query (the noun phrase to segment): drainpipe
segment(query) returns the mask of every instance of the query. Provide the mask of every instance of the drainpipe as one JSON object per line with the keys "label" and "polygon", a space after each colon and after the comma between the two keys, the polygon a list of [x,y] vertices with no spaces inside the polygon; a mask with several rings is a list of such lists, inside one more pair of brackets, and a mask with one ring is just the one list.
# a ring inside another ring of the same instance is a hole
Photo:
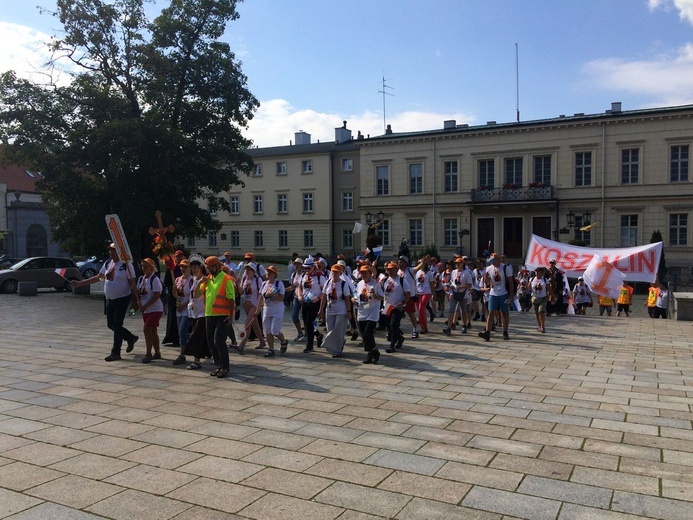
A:
{"label": "drainpipe", "polygon": [[437,178],[436,169],[437,162],[436,153],[436,142],[435,137],[432,140],[433,167],[433,194],[432,198],[433,226],[434,236],[433,243],[436,244],[437,237],[435,236],[436,230],[441,227],[436,225],[437,216],[436,213],[436,192],[437,194],[435,179]]}
{"label": "drainpipe", "polygon": [[601,194],[601,211],[600,234],[600,247],[603,248],[604,246],[605,212],[605,167],[606,161],[605,159],[606,155],[605,144],[606,146],[605,133],[605,123],[603,122],[601,123],[602,129],[602,171]]}

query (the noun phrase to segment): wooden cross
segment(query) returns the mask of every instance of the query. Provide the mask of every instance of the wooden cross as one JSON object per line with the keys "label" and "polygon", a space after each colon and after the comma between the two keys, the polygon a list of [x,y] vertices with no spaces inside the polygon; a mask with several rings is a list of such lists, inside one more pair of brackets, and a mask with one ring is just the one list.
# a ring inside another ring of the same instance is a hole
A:
{"label": "wooden cross", "polygon": [[157,220],[158,228],[149,227],[149,233],[152,235],[159,235],[164,240],[167,232],[172,232],[176,229],[173,225],[169,225],[165,227],[163,225],[161,215],[162,217],[162,213],[158,210],[154,213]]}

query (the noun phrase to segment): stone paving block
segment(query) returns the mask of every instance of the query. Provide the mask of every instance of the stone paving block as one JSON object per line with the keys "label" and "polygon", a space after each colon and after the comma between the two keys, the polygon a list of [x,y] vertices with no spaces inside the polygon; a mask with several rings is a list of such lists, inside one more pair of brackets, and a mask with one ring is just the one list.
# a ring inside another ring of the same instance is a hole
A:
{"label": "stone paving block", "polygon": [[204,435],[164,428],[154,428],[132,437],[132,440],[138,441],[146,443],[157,444],[175,448],[183,448],[206,439]]}
{"label": "stone paving block", "polygon": [[366,406],[350,405],[344,405],[339,409],[339,413],[355,418],[360,417],[373,419],[386,420],[395,415],[398,412],[391,410]]}
{"label": "stone paving block", "polygon": [[454,462],[448,462],[434,475],[437,477],[471,484],[484,486],[511,491],[516,489],[523,477],[521,473],[514,472],[465,464]]}
{"label": "stone paving block", "polygon": [[438,407],[420,403],[412,403],[400,401],[386,401],[378,407],[379,410],[401,412],[401,413],[427,416],[433,413]]}
{"label": "stone paving block", "polygon": [[489,466],[490,468],[501,469],[528,475],[534,475],[563,480],[568,480],[573,470],[573,465],[558,462],[548,461],[532,458],[499,453],[493,459]]}
{"label": "stone paving block", "polygon": [[41,466],[48,466],[52,464],[81,454],[82,452],[72,449],[40,442],[34,442],[34,443],[4,452],[3,457],[25,462]]}
{"label": "stone paving block", "polygon": [[8,419],[0,420],[0,433],[4,433],[10,435],[14,435],[18,436],[48,428],[51,424],[46,424],[42,422],[20,418],[10,418]]}
{"label": "stone paving block", "polygon": [[21,462],[14,462],[0,466],[0,487],[2,487],[16,491],[22,491],[64,476],[64,473],[50,469]]}
{"label": "stone paving block", "polygon": [[693,504],[689,502],[678,501],[667,498],[663,498],[619,491],[615,491],[612,504],[612,510],[655,518],[661,518],[669,520],[690,520],[693,516]]}
{"label": "stone paving block", "polygon": [[98,434],[92,432],[59,426],[52,426],[52,427],[25,434],[25,437],[38,441],[57,445],[66,446],[95,436]]}
{"label": "stone paving block", "polygon": [[507,439],[511,437],[515,430],[515,428],[474,422],[461,420],[456,420],[446,428],[450,430],[486,436],[502,438]]}
{"label": "stone paving block", "polygon": [[405,495],[342,482],[337,482],[315,497],[315,501],[340,507],[388,518],[395,516],[412,499]]}
{"label": "stone paving block", "polygon": [[671,480],[662,478],[662,496],[664,497],[673,499],[693,502],[693,483],[689,482],[682,482],[678,480]]}
{"label": "stone paving block", "polygon": [[380,516],[376,516],[360,512],[351,510],[345,510],[340,516],[337,520],[390,520]]}
{"label": "stone paving block", "polygon": [[353,443],[363,445],[379,448],[385,448],[403,452],[414,453],[424,445],[426,441],[415,439],[410,439],[403,437],[383,434],[370,432],[367,432],[352,440]]}
{"label": "stone paving block", "polygon": [[146,443],[128,439],[123,439],[116,437],[105,435],[99,435],[70,445],[70,447],[76,449],[108,456],[119,457],[136,450],[145,447]]}
{"label": "stone paving block", "polygon": [[619,458],[616,456],[584,452],[584,451],[549,446],[545,446],[538,458],[569,464],[611,470],[616,470],[618,467]]}
{"label": "stone paving block", "polygon": [[55,409],[42,406],[29,405],[14,409],[5,412],[6,415],[31,420],[40,420],[64,413],[59,409]]}
{"label": "stone paving block", "polygon": [[613,442],[620,442],[624,435],[622,432],[603,430],[573,425],[561,424],[556,424],[552,430],[552,433],[560,435],[567,435],[603,440]]}
{"label": "stone paving block", "polygon": [[292,434],[284,432],[280,433],[273,431],[263,430],[247,436],[243,439],[246,442],[260,445],[292,450],[297,450],[315,441],[313,437]]}
{"label": "stone paving block", "polygon": [[693,443],[685,440],[678,439],[667,437],[654,437],[647,435],[625,433],[623,436],[623,443],[641,446],[662,448],[668,450],[678,451],[688,453],[693,453]]}
{"label": "stone paving block", "polygon": [[171,518],[171,520],[198,520],[202,519],[207,520],[246,520],[237,515],[198,506],[193,506],[183,512]]}
{"label": "stone paving block", "polygon": [[9,434],[0,433],[0,454],[5,452],[11,450],[34,443],[35,441],[19,437],[13,436]]}
{"label": "stone paving block", "polygon": [[169,493],[167,497],[196,504],[206,508],[211,508],[230,513],[236,513],[265,495],[266,492],[237,484],[204,478],[200,478],[185,486]]}
{"label": "stone paving block", "polygon": [[492,418],[489,422],[490,424],[502,426],[506,426],[519,429],[541,432],[551,432],[555,425],[552,423],[514,417],[497,415]]}
{"label": "stone paving block", "polygon": [[348,460],[355,462],[361,462],[378,450],[378,449],[369,447],[350,444],[337,441],[321,439],[317,439],[300,449],[299,451],[336,459]]}
{"label": "stone paving block", "polygon": [[120,457],[120,459],[170,469],[175,469],[187,464],[204,456],[203,454],[156,445],[150,445],[140,449],[126,454]]}
{"label": "stone paving block", "polygon": [[351,421],[355,419],[355,417],[338,413],[332,413],[316,411],[304,411],[294,415],[294,419],[304,421],[310,423],[316,423],[337,426],[343,426]]}
{"label": "stone paving block", "polygon": [[524,429],[520,429],[515,432],[511,438],[511,440],[544,445],[555,446],[572,449],[580,449],[584,442],[584,438],[576,436],[564,435]]}
{"label": "stone paving block", "polygon": [[693,466],[693,453],[683,452],[665,449],[663,452],[663,458],[664,462],[674,463],[686,465]]}
{"label": "stone paving block", "polygon": [[41,500],[0,487],[0,518],[5,518],[38,505],[42,502]]}
{"label": "stone paving block", "polygon": [[264,466],[242,461],[210,456],[205,456],[179,467],[175,471],[187,473],[223,481],[237,483],[262,470]]}
{"label": "stone paving block", "polygon": [[462,501],[462,506],[514,516],[521,518],[541,520],[557,516],[561,503],[558,501],[524,495],[517,493],[511,493],[498,489],[494,489],[478,486],[474,486]]}
{"label": "stone paving block", "polygon": [[502,515],[439,502],[419,498],[415,498],[395,517],[399,520],[500,520]]}
{"label": "stone paving block", "polygon": [[78,509],[83,509],[88,506],[120,492],[124,489],[120,487],[74,475],[67,475],[62,477],[29,489],[25,493],[32,496]]}
{"label": "stone paving block", "polygon": [[145,518],[155,520],[166,520],[191,508],[190,504],[155,495],[145,493],[135,490],[126,490],[116,496],[108,498],[85,509],[90,512],[118,520],[132,520],[138,518]]}
{"label": "stone paving block", "polygon": [[380,489],[396,492],[405,492],[414,496],[453,504],[457,504],[472,486],[438,478],[412,473],[401,471],[395,471],[377,486]]}
{"label": "stone paving block", "polygon": [[527,476],[520,485],[517,491],[520,493],[566,502],[579,504],[608,510],[613,491],[609,489],[598,487],[533,476]]}
{"label": "stone paving block", "polygon": [[270,417],[268,416],[258,416],[241,423],[245,426],[254,427],[260,429],[266,429],[289,432],[295,432],[301,428],[308,426],[309,424],[304,421],[299,421],[291,419]]}
{"label": "stone paving block", "polygon": [[654,478],[624,473],[584,467],[576,466],[571,479],[572,482],[581,483],[618,490],[654,495],[659,495],[659,483],[658,479]]}
{"label": "stone paving block", "polygon": [[619,443],[615,443],[590,439],[586,439],[583,448],[586,451],[602,453],[632,458],[637,458],[657,462],[662,459],[661,450],[657,448],[648,448],[640,446],[636,446]]}
{"label": "stone paving block", "polygon": [[80,431],[92,432],[98,434],[112,435],[117,437],[128,438],[133,437],[154,429],[154,426],[117,420],[111,420],[86,428]]}
{"label": "stone paving block", "polygon": [[412,426],[403,433],[402,436],[423,440],[440,442],[462,446],[466,444],[473,436],[472,434],[452,431],[445,429],[420,426]]}
{"label": "stone paving block", "polygon": [[346,426],[353,429],[362,430],[370,432],[379,433],[390,435],[400,435],[411,427],[409,424],[404,424],[396,422],[387,421],[383,421],[375,419],[361,418],[356,418],[348,423]]}
{"label": "stone paving block", "polygon": [[196,479],[198,477],[179,472],[141,464],[114,475],[104,480],[106,482],[128,488],[134,489],[148,493],[163,495]]}
{"label": "stone paving block", "polygon": [[194,443],[187,445],[185,449],[194,453],[203,453],[214,456],[235,459],[240,459],[262,448],[255,444],[227,439],[212,437],[207,437]]}
{"label": "stone paving block", "polygon": [[44,423],[50,423],[45,426],[55,425],[68,427],[72,428],[81,429],[96,425],[102,422],[106,422],[108,419],[104,417],[96,416],[83,413],[73,412],[66,412],[61,414],[44,419]]}
{"label": "stone paving block", "polygon": [[682,482],[693,483],[693,473],[690,466],[665,462],[657,462],[638,459],[633,459],[626,457],[621,457],[619,468],[622,472],[648,476],[664,479],[668,479]]}
{"label": "stone paving block", "polygon": [[[237,424],[233,424],[217,421],[206,421],[205,423],[187,430],[188,432],[197,434],[235,440],[239,440],[258,432],[263,431],[258,429]],[[274,431],[270,433],[276,434]]]}
{"label": "stone paving block", "polygon": [[591,427],[601,429],[611,430],[649,435],[655,436],[659,435],[659,430],[657,426],[615,421],[611,421],[602,419],[594,419],[592,422]]}
{"label": "stone paving block", "polygon": [[553,413],[538,411],[532,411],[528,417],[529,419],[549,422],[555,423],[589,427],[591,423],[591,419],[587,417],[583,417],[572,415]]}
{"label": "stone paving block", "polygon": [[575,504],[564,504],[562,508],[558,520],[646,520],[644,516],[626,514],[588,507]]}
{"label": "stone paving block", "polygon": [[273,494],[268,494],[258,500],[242,510],[239,514],[253,519],[262,520],[304,520],[308,519],[321,520],[332,520],[337,518],[344,510],[343,508],[325,504],[318,503],[297,498]]}
{"label": "stone paving block", "polygon": [[429,442],[415,452],[416,454],[439,458],[444,460],[455,461],[484,466],[497,454],[494,452],[457,446],[452,444]]}
{"label": "stone paving block", "polygon": [[100,480],[130,468],[136,465],[135,463],[91,453],[85,453],[56,463],[50,466],[50,469],[56,470],[93,479]]}
{"label": "stone paving block", "polygon": [[536,457],[541,450],[541,445],[505,439],[501,439],[476,435],[466,445],[465,447],[483,449],[489,451],[493,451],[529,457]]}
{"label": "stone paving block", "polygon": [[277,467],[283,469],[294,471],[304,471],[320,461],[322,457],[310,454],[275,448],[265,447],[246,456],[242,459],[245,461],[267,466]]}
{"label": "stone paving block", "polygon": [[[157,416],[161,415],[161,413],[125,406],[113,408],[112,405],[109,410],[98,411],[94,410],[85,410],[81,409],[72,411],[81,412],[87,414],[94,413],[108,418],[130,422],[142,422]],[[64,409],[71,409],[75,407],[75,404],[68,407],[64,407]]]}
{"label": "stone paving block", "polygon": [[441,468],[444,462],[440,459],[388,450],[382,449],[377,452],[364,461],[366,463],[393,469],[426,475],[433,475]]}
{"label": "stone paving block", "polygon": [[448,426],[453,420],[433,416],[399,412],[390,418],[389,421],[398,422],[410,425],[414,425],[416,427],[442,429]]}
{"label": "stone paving block", "polygon": [[377,485],[393,472],[388,468],[378,467],[365,463],[359,463],[341,460],[329,459],[326,458],[305,471],[306,473],[320,476],[336,480],[345,481],[372,487]]}
{"label": "stone paving block", "polygon": [[61,505],[47,502],[41,504],[26,510],[10,517],[10,520],[34,520],[38,519],[47,520],[101,520],[103,517],[84,512],[79,510]]}
{"label": "stone paving block", "polygon": [[278,493],[304,499],[310,499],[333,483],[331,479],[273,468],[266,468],[242,481],[243,485],[261,489],[274,493]]}
{"label": "stone paving block", "polygon": [[[141,424],[163,428],[167,428],[175,430],[179,430],[188,431],[196,427],[199,427],[209,422],[205,419],[201,419],[196,416],[190,416],[180,415],[181,410],[176,410],[177,414],[165,413],[145,420]],[[205,409],[197,408],[198,413],[204,413]],[[195,395],[199,399],[199,396]]]}

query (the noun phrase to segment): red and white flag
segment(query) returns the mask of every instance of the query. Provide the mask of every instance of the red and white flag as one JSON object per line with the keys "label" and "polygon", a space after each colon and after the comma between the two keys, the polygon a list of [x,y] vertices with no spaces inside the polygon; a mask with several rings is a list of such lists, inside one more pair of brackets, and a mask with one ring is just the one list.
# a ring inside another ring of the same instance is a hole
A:
{"label": "red and white flag", "polygon": [[593,293],[615,299],[619,297],[623,281],[627,276],[612,264],[606,261],[597,254],[595,254],[589,264],[583,275],[585,282]]}
{"label": "red and white flag", "polygon": [[57,268],[59,269],[55,269],[55,273],[62,277],[64,279],[67,272],[67,268]]}

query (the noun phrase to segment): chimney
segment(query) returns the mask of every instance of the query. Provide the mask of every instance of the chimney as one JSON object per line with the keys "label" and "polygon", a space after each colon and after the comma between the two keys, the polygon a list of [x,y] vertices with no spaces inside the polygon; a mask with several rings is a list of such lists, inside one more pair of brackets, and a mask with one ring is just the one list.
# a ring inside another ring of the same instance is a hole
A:
{"label": "chimney", "polygon": [[385,134],[392,134],[393,132],[390,124],[388,124],[386,128]]}
{"label": "chimney", "polygon": [[622,103],[620,102],[612,102],[611,105],[611,112],[614,113],[620,113],[622,110]]}
{"label": "chimney", "polygon": [[347,129],[347,121],[343,121],[343,126],[335,129],[335,143],[343,143],[351,140],[352,136],[351,131]]}
{"label": "chimney", "polygon": [[302,130],[297,131],[299,132],[295,132],[295,141],[296,145],[304,145],[311,144],[311,134],[307,133]]}
{"label": "chimney", "polygon": [[445,120],[444,123],[444,129],[454,129],[456,126],[456,120]]}

